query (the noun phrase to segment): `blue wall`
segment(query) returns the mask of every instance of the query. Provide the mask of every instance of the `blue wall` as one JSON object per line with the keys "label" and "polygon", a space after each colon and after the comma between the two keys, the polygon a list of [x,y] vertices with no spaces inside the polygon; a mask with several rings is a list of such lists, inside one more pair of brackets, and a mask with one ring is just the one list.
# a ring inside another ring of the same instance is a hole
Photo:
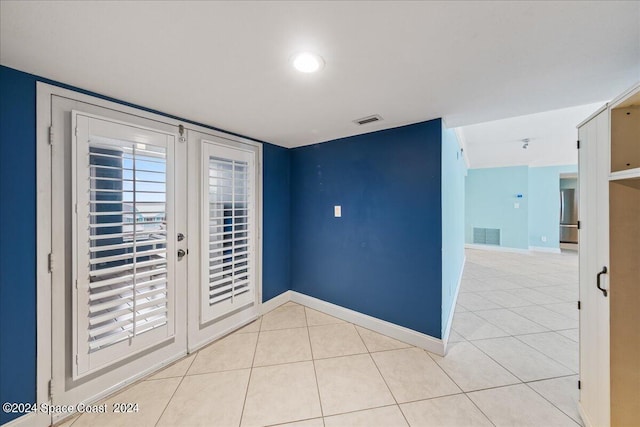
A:
{"label": "blue wall", "polygon": [[[36,386],[36,204],[36,82],[41,81],[113,101],[117,100],[8,68],[0,65],[0,178],[0,402],[36,402]],[[264,189],[263,220],[265,227],[263,243],[263,299],[267,299],[290,288],[289,271],[289,168],[289,151],[269,144],[264,143],[263,181]],[[10,421],[17,415],[0,412],[0,424]],[[156,111],[133,105],[144,110],[162,114]]]}
{"label": "blue wall", "polygon": [[[528,225],[529,241],[529,246],[551,248],[558,249],[559,245],[560,177],[560,173],[577,173],[577,165],[567,165],[563,166],[539,167],[529,168],[529,221]],[[542,236],[546,236],[546,242],[541,241]]]}
{"label": "blue wall", "polygon": [[264,244],[263,251],[263,291],[262,300],[266,301],[286,291],[291,289],[290,272],[290,235],[291,231],[290,224],[290,150],[270,144],[263,144],[263,196],[264,200],[263,225]]}
{"label": "blue wall", "polygon": [[[527,249],[529,245],[528,222],[528,166],[518,166],[510,167],[479,169],[469,169],[466,181],[466,196],[465,200],[466,222],[465,243],[473,243],[473,227],[501,229],[502,246],[514,248]],[[514,209],[514,203],[519,203],[520,208]],[[520,199],[516,198],[517,193],[524,196]]]}
{"label": "blue wall", "polygon": [[455,293],[464,263],[465,223],[465,180],[466,168],[456,135],[454,131],[443,128],[442,137],[442,234],[442,335],[446,332],[450,313],[453,308]]}
{"label": "blue wall", "polygon": [[[451,294],[462,263],[459,232],[464,204],[458,189],[465,187],[460,174],[464,172],[461,158],[452,159],[457,153],[456,136],[442,128],[440,119],[291,150],[264,143],[263,190],[263,301],[291,289],[436,337],[442,337],[444,310],[451,310]],[[0,317],[0,401],[34,402],[36,397],[36,223],[35,212],[36,82],[41,81],[113,101],[120,101],[5,67],[0,66]],[[342,205],[343,218],[333,218],[333,205]],[[0,424],[10,421],[15,415],[0,413]]]}
{"label": "blue wall", "polygon": [[[36,156],[35,152],[36,112],[36,97],[34,77],[0,66],[0,158],[0,402],[35,402],[36,394],[36,196]],[[15,418],[16,414],[7,414],[0,410],[0,424]]]}
{"label": "blue wall", "polygon": [[[366,134],[291,150],[291,253],[292,257],[291,280],[293,290],[363,313],[437,337],[441,334],[441,137],[441,119],[413,125]],[[342,205],[342,218],[333,217],[333,205]]]}

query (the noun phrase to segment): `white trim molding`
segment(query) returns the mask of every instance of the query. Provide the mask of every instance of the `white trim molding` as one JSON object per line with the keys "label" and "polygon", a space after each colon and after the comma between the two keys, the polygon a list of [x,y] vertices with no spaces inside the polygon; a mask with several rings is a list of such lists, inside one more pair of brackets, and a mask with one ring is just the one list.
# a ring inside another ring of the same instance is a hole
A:
{"label": "white trim molding", "polygon": [[[422,333],[340,306],[294,291],[289,290],[261,304],[261,314],[263,315],[277,308],[290,301],[294,302],[329,315],[368,329],[398,340],[424,349],[441,356],[445,355],[445,346],[444,341]],[[457,287],[460,288],[460,280]],[[456,301],[458,292],[456,291]]]}
{"label": "white trim molding", "polygon": [[[152,363],[141,368],[132,367],[129,373],[123,365],[119,374],[123,379],[112,387],[105,387],[97,393],[85,393],[86,397],[70,397],[74,404],[81,400],[91,402],[101,398],[134,381],[184,356],[188,351],[193,351],[256,319],[260,313],[262,286],[262,143],[191,123],[187,120],[180,120],[108,100],[99,95],[93,96],[38,81],[36,87],[36,162],[37,166],[36,183],[37,192],[36,199],[37,221],[36,226],[37,250],[36,265],[37,287],[37,316],[36,339],[37,350],[36,371],[36,404],[51,403],[49,392],[50,386],[59,399],[66,391],[64,382],[59,381],[62,364],[53,364],[54,359],[60,360],[59,353],[53,353],[54,346],[60,344],[53,339],[54,333],[51,327],[55,318],[57,323],[62,310],[52,310],[52,284],[55,280],[53,275],[64,276],[65,260],[65,251],[60,249],[64,239],[58,238],[64,231],[52,224],[52,212],[60,213],[55,206],[65,202],[52,198],[51,187],[60,184],[60,169],[52,167],[52,161],[63,153],[62,149],[70,130],[57,125],[59,129],[50,127],[61,117],[57,114],[54,121],[53,112],[57,110],[51,101],[55,98],[66,102],[80,102],[91,106],[89,113],[93,111],[111,110],[116,118],[126,115],[136,117],[136,122],[151,121],[160,128],[174,127],[179,130],[181,124],[188,132],[193,131],[219,138],[231,146],[251,147],[257,154],[256,222],[259,227],[256,239],[257,246],[256,281],[257,297],[254,310],[246,316],[222,319],[219,332],[203,340],[193,339],[188,343],[188,321],[185,314],[184,332],[185,342],[184,350],[167,356],[159,363]],[[59,422],[64,416],[58,414],[53,416],[40,412],[33,415],[22,416],[5,424],[12,427],[26,425],[37,427]],[[49,271],[49,265],[53,265],[53,274]],[[77,387],[88,387],[86,382]]]}
{"label": "white trim molding", "polygon": [[398,340],[424,349],[441,356],[445,354],[444,350],[445,348],[442,340],[365,314],[343,307],[294,291],[290,291],[291,301],[368,329]]}
{"label": "white trim molding", "polygon": [[448,343],[448,341],[453,321],[454,314],[461,285],[466,264],[466,255],[463,259],[462,267],[460,271],[456,288],[454,295],[453,300],[446,327],[442,335],[443,349],[443,353],[446,354]]}
{"label": "white trim molding", "polygon": [[505,252],[526,254],[530,254],[533,252],[539,252],[552,253],[561,254],[561,248],[542,247],[534,246],[530,246],[526,249],[520,248],[514,248],[502,246],[490,245],[475,244],[465,243],[465,249],[473,249],[491,251]]}
{"label": "white trim molding", "polygon": [[12,420],[2,425],[2,427],[30,427],[48,425],[50,424],[47,421],[42,419],[38,420],[38,413],[28,413]]}
{"label": "white trim molding", "polygon": [[506,247],[504,246],[488,245],[465,243],[465,249],[474,249],[490,251],[506,252],[519,253],[528,254],[530,253],[529,249],[516,248]]}
{"label": "white trim molding", "polygon": [[561,253],[561,249],[560,248],[542,247],[533,246],[529,246],[529,250],[534,252],[538,252],[553,253],[559,254]]}
{"label": "white trim molding", "polygon": [[579,414],[585,426],[586,427],[590,427],[594,426],[594,425],[589,418],[584,410],[583,405],[582,407],[582,402],[579,401],[577,405]]}
{"label": "white trim molding", "polygon": [[261,303],[260,308],[260,315],[263,315],[267,313],[292,300],[292,291],[288,290],[274,297],[267,301]]}

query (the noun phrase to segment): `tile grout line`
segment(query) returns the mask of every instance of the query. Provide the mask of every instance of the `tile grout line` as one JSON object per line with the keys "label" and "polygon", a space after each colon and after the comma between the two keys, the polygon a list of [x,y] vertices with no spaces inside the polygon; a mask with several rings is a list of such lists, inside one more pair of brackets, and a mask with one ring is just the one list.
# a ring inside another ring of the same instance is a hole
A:
{"label": "tile grout line", "polygon": [[[503,308],[514,314],[521,317],[526,320],[546,329],[546,331],[538,332],[523,334],[516,334],[519,335],[524,335],[537,333],[552,332],[556,332],[556,329],[552,329],[536,321],[514,311],[513,308],[518,308],[541,307],[546,309],[543,305],[539,304],[534,305],[519,307]],[[496,325],[490,321],[476,314],[477,311],[485,311],[498,310],[496,309],[491,309],[487,310],[483,310],[469,311],[467,312],[474,314],[492,325],[497,327],[501,329],[498,325]],[[565,316],[564,316],[547,309],[549,311],[553,312],[553,313],[566,318],[570,320],[575,320]],[[564,330],[577,329],[575,328],[566,328],[562,329],[557,330]],[[480,338],[479,340],[488,339],[492,339],[490,338]],[[514,334],[509,336],[515,336]],[[499,338],[498,336],[493,338]]]}
{"label": "tile grout line", "polygon": [[328,415],[324,418],[329,418],[339,416],[350,414],[358,413],[372,410],[376,409],[385,408],[397,407],[400,406],[396,403],[392,403],[394,404],[390,404],[369,408],[360,409],[349,411],[341,412],[329,415]]}
{"label": "tile grout line", "polygon": [[581,425],[575,421],[572,417],[560,408],[553,402],[529,385],[529,383],[524,383],[527,387],[546,401],[567,417],[576,424]]}
{"label": "tile grout line", "polygon": [[319,402],[322,421],[324,427],[324,413],[322,401],[319,388],[317,370],[316,371],[315,359],[313,351],[313,346],[310,338],[309,325],[307,313],[307,307],[303,306],[304,308],[305,322],[307,326],[307,335],[309,343],[311,354],[311,359],[313,367],[317,393],[318,393],[318,400]]}
{"label": "tile grout line", "polygon": [[[524,382],[520,377],[510,370],[504,366],[490,355],[477,346],[471,341],[469,340],[468,342],[492,360],[497,364],[508,372],[520,381],[520,383],[524,383]],[[505,337],[498,337],[501,338],[507,338]]]}
{"label": "tile grout line", "polygon": [[[467,394],[462,388],[448,373],[444,368],[440,366],[428,350],[424,350],[429,358],[433,361],[437,367],[441,369],[448,378],[459,388],[461,392],[460,394],[463,394],[485,417],[494,427],[496,426],[486,413],[482,410]],[[447,397],[446,396],[438,396],[441,397]],[[442,358],[446,357],[446,353],[444,357]],[[409,403],[408,401],[404,403]]]}
{"label": "tile grout line", "polygon": [[[527,381],[524,380],[495,359],[481,348],[475,345],[474,341],[467,341],[470,343],[488,357],[519,380],[522,383],[540,381],[548,379],[563,377],[567,376],[576,375],[576,373],[574,373],[552,377],[547,378],[543,378]],[[491,338],[480,340],[475,341],[482,341],[492,339],[513,338],[517,340],[516,336],[510,336],[508,337],[503,337]],[[536,349],[532,349],[555,362],[555,360]],[[564,364],[560,366],[565,367]]]}
{"label": "tile grout line", "polygon": [[[544,333],[552,331],[552,330],[547,327],[536,322],[523,316],[520,314],[514,312],[508,308],[504,308],[499,310],[506,310],[515,315],[519,317],[520,317],[526,321],[533,323],[533,324],[545,329],[545,330],[537,332],[534,332],[522,334],[516,334],[518,335],[522,335],[540,333]],[[490,320],[485,318],[480,315],[477,316],[493,325],[498,327],[500,326]],[[497,310],[495,309],[493,310],[478,310],[481,311],[492,311]],[[513,334],[511,334],[511,336],[516,336]],[[525,306],[528,307],[533,307],[531,306]],[[519,307],[513,307],[516,308],[521,308]]]}
{"label": "tile grout line", "polygon": [[244,416],[244,412],[245,410],[248,393],[254,368],[255,359],[257,351],[257,347],[259,342],[260,335],[262,332],[262,328],[263,316],[260,316],[260,328],[258,332],[258,336],[256,338],[256,343],[254,347],[254,351],[247,385],[245,391],[245,395],[242,408],[240,419],[238,425],[238,427],[242,425],[242,420]]}
{"label": "tile grout line", "polygon": [[[368,354],[384,383],[387,389],[394,400],[395,404],[400,411],[406,423],[410,426],[410,424],[400,406],[386,379],[382,373],[373,356],[370,350],[357,327],[356,328],[354,324],[354,328],[357,334],[363,343],[368,352]],[[414,347],[409,347],[412,348]]]}
{"label": "tile grout line", "polygon": [[[516,308],[523,308],[536,307],[540,307],[552,313],[565,318],[569,320],[574,321],[574,319],[569,318],[546,308],[541,304],[536,304],[535,306],[519,307],[513,307]],[[548,326],[543,325],[536,321],[516,312],[510,309],[508,309],[509,311],[526,319],[541,326],[551,330],[556,330],[546,327]],[[574,328],[565,328],[568,329],[576,329]]]}
{"label": "tile grout line", "polygon": [[[571,370],[575,374],[579,374],[579,372],[574,372],[573,368],[559,361],[555,358],[550,355],[549,355],[534,347],[528,343],[520,339],[519,336],[523,336],[521,335],[517,336],[513,336],[513,337],[522,343],[544,355],[560,365],[566,367],[566,368]],[[573,342],[573,341],[568,338],[563,336],[555,331],[551,331],[542,333],[553,333],[566,339]],[[526,335],[536,335],[534,334],[523,334]]]}
{"label": "tile grout line", "polygon": [[186,376],[186,374],[189,370],[197,357],[199,353],[199,351],[197,351],[191,362],[185,371],[185,374],[181,377],[180,381],[171,395],[162,411],[160,415],[154,424],[154,426],[157,426],[162,418],[172,400],[180,387]]}

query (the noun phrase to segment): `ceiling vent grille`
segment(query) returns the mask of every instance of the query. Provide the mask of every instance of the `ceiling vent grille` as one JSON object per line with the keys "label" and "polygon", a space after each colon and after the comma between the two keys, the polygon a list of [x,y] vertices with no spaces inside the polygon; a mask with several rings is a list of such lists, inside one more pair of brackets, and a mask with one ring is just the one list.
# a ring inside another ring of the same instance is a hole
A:
{"label": "ceiling vent grille", "polygon": [[381,116],[379,115],[371,115],[373,116],[369,116],[354,120],[354,124],[355,123],[359,125],[363,125],[383,120]]}

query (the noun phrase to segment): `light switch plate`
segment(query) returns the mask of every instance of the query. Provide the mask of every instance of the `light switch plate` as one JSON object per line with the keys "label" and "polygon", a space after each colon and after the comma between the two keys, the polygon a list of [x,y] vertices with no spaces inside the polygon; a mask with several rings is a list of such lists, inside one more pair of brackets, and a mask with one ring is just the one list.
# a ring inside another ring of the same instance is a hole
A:
{"label": "light switch plate", "polygon": [[341,206],[339,205],[335,205],[334,208],[334,217],[341,217]]}
{"label": "light switch plate", "polygon": [[516,202],[514,204],[514,208],[517,209],[521,208],[520,207],[520,204]]}

